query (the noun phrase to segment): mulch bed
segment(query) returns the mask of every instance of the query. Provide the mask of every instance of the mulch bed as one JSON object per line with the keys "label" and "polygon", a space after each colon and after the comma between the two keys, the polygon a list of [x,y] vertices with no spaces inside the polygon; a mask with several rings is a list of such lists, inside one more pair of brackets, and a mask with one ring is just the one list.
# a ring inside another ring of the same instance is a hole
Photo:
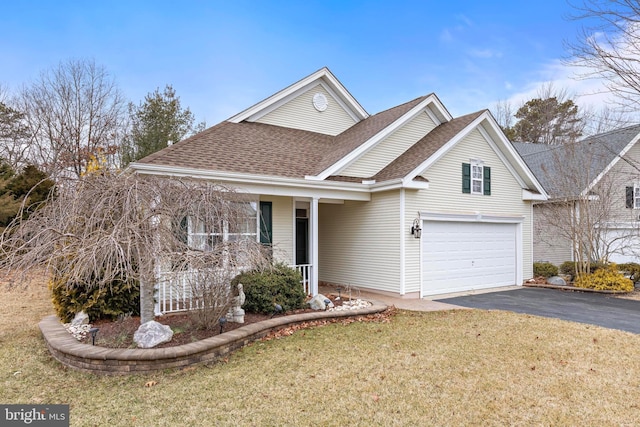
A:
{"label": "mulch bed", "polygon": [[[140,316],[130,316],[123,319],[113,321],[107,320],[94,321],[91,326],[99,328],[95,341],[95,345],[111,348],[137,348],[133,340],[133,335],[140,325]],[[199,329],[195,327],[195,323],[188,313],[176,313],[154,318],[157,321],[165,325],[169,325],[174,332],[173,338],[170,342],[159,345],[153,348],[171,347],[190,343],[215,336],[220,334],[220,327],[216,325],[210,329]],[[272,315],[245,313],[245,323],[226,322],[223,327],[223,333],[236,329],[249,324],[263,321],[269,319]],[[278,317],[315,311],[307,308],[274,315]],[[335,296],[329,296],[336,307],[342,305],[342,300],[335,300]],[[92,338],[88,334],[81,342],[91,344]]]}

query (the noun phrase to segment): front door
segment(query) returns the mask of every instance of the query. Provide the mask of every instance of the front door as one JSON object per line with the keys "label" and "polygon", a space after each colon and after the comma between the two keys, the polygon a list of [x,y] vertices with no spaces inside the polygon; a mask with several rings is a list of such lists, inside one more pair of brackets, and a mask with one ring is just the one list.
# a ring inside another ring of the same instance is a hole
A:
{"label": "front door", "polygon": [[296,265],[301,265],[309,263],[308,254],[309,226],[309,222],[308,218],[296,218],[296,261]]}

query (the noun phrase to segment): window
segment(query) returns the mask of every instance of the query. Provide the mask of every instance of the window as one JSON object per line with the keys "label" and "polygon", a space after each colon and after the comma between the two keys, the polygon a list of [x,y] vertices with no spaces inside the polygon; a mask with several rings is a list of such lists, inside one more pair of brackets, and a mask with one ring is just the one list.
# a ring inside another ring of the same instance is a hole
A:
{"label": "window", "polygon": [[469,194],[476,194],[491,195],[491,168],[483,165],[483,163],[479,161],[473,161],[470,163],[462,163],[462,192]]}
{"label": "window", "polygon": [[230,242],[246,240],[257,241],[257,230],[258,222],[256,201],[246,203],[238,203],[235,205],[239,220],[235,221],[235,218],[226,218],[222,217],[211,220],[204,220],[200,218],[192,216],[187,219],[187,244],[194,249],[206,251],[211,250],[218,243],[227,241]]}
{"label": "window", "polygon": [[640,183],[635,183],[633,187],[626,187],[626,207],[634,209],[640,209]]}
{"label": "window", "polygon": [[483,166],[479,164],[471,164],[472,171],[471,178],[471,194],[482,194],[483,190]]}

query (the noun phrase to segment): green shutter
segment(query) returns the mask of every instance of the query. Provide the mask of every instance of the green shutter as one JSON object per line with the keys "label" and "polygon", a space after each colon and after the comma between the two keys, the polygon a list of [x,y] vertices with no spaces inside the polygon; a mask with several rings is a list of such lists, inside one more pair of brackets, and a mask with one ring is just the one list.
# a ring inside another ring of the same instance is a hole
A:
{"label": "green shutter", "polygon": [[634,187],[626,187],[626,208],[634,208]]}
{"label": "green shutter", "polygon": [[484,195],[491,195],[491,171],[490,167],[484,166],[483,169],[483,189]]}
{"label": "green shutter", "polygon": [[260,202],[260,243],[267,245],[272,245],[272,202]]}
{"label": "green shutter", "polygon": [[462,192],[465,193],[471,193],[471,165],[468,163],[462,163]]}

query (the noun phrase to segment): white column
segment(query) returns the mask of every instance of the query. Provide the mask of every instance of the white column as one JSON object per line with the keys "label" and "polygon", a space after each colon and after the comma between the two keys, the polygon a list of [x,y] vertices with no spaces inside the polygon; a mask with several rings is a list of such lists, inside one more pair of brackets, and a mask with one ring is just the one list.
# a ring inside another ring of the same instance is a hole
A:
{"label": "white column", "polygon": [[318,205],[319,197],[313,197],[311,204],[311,212],[310,216],[311,228],[311,261],[312,265],[311,280],[311,292],[314,296],[318,294],[319,271],[318,240],[318,224],[319,220],[318,215]]}

